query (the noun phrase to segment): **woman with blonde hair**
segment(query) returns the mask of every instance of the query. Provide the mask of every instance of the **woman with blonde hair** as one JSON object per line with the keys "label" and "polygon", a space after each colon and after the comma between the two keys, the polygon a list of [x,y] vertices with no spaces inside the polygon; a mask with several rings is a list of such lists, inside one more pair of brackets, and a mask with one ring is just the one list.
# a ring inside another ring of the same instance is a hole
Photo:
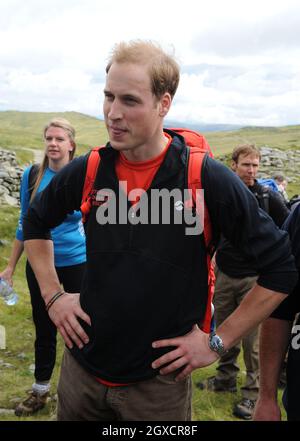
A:
{"label": "woman with blonde hair", "polygon": [[[67,164],[73,159],[76,147],[75,140],[75,130],[66,119],[56,118],[48,123],[44,129],[45,153],[41,164],[28,167],[24,172],[21,185],[21,212],[15,238],[7,267],[0,273],[0,277],[6,279],[12,286],[14,272],[24,249],[22,227],[23,219],[28,209],[31,200],[46,187],[53,177]],[[44,304],[37,281],[28,261],[26,265],[26,276],[31,299],[33,319],[36,331],[35,350],[35,381],[28,397],[16,407],[15,412],[17,416],[32,414],[44,407],[49,397],[50,385],[50,380],[55,363],[56,355],[56,328],[49,317]],[[76,211],[68,216],[62,224],[50,231],[54,246],[54,263],[60,281],[65,291],[79,293],[86,259],[85,236],[81,219],[80,211]]]}

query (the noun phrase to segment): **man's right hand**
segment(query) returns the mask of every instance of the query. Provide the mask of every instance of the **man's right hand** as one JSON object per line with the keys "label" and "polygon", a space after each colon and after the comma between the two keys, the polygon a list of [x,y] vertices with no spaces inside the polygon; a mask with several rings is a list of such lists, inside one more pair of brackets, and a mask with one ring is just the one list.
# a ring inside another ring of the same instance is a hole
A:
{"label": "man's right hand", "polygon": [[89,316],[81,309],[79,298],[79,293],[65,293],[53,303],[48,312],[51,319],[59,331],[69,349],[73,348],[73,342],[81,349],[89,342],[89,338],[79,323],[78,317],[91,326],[91,321]]}
{"label": "man's right hand", "polygon": [[281,421],[281,413],[280,408],[276,400],[266,399],[259,398],[256,404],[254,411],[253,417],[253,421]]}

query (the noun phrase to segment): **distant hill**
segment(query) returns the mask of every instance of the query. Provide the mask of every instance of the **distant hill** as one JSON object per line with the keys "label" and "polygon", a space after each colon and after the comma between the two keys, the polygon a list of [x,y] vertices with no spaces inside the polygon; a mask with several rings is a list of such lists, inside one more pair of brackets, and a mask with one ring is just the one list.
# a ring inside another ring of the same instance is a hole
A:
{"label": "distant hill", "polygon": [[0,111],[0,147],[8,149],[14,149],[18,153],[19,148],[43,149],[43,129],[50,119],[57,117],[67,118],[76,130],[76,137],[78,153],[83,153],[94,146],[104,144],[107,140],[107,134],[104,122],[94,117],[75,112],[57,112],[53,113],[33,112],[5,111]]}
{"label": "distant hill", "polygon": [[204,124],[198,123],[200,124],[192,123],[184,123],[177,121],[171,120],[167,120],[166,118],[165,122],[165,126],[168,127],[184,127],[193,130],[201,132],[210,132],[227,131],[231,131],[242,128],[243,127],[242,125],[224,124]]}
{"label": "distant hill", "polygon": [[[75,126],[78,153],[84,153],[94,146],[104,144],[107,140],[107,134],[104,122],[94,117],[75,112],[53,113],[9,111],[0,111],[0,147],[8,149],[14,149],[21,160],[24,156],[20,155],[22,148],[43,149],[42,131],[45,124],[52,118],[56,116],[68,119]],[[258,147],[266,145],[282,149],[300,149],[300,125],[280,127],[247,127],[241,128],[237,126],[223,125],[207,125],[185,124],[186,127],[204,133],[214,151],[216,156],[228,153],[238,144],[248,142],[255,143]],[[181,126],[184,124],[173,121],[166,120],[166,127],[176,127]],[[214,131],[210,130],[214,127]]]}
{"label": "distant hill", "polygon": [[219,124],[183,124],[177,121],[170,121],[166,120],[165,127],[184,127],[198,131],[205,135],[216,156],[229,153],[235,146],[245,143],[252,143],[260,147],[268,145],[274,148],[279,148],[284,150],[289,149],[300,149],[300,125],[277,127],[251,126],[244,127],[235,125]]}
{"label": "distant hill", "polygon": [[245,127],[238,130],[218,132],[207,132],[205,135],[215,154],[215,155],[219,155],[231,152],[233,148],[240,144],[247,143],[254,143],[257,147],[268,146],[285,150],[296,149],[300,149],[300,125],[293,125],[295,126],[271,127]]}

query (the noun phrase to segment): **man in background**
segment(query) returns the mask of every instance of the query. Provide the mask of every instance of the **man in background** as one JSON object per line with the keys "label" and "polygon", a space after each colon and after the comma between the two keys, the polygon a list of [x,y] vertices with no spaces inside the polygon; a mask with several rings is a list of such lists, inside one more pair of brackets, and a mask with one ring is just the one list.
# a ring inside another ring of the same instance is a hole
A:
{"label": "man in background", "polygon": [[[199,383],[199,388],[205,388],[217,392],[237,392],[237,375],[239,371],[238,358],[242,343],[244,360],[246,368],[246,380],[244,385],[241,389],[242,400],[236,404],[233,410],[234,415],[243,419],[251,419],[258,393],[258,376],[259,372],[258,351],[258,328],[256,328],[219,359],[216,376],[210,377],[203,383]],[[216,280],[214,300],[216,325],[219,326],[238,306],[257,280],[257,261],[247,259],[238,252],[227,239],[222,238],[216,254]],[[256,179],[260,161],[260,152],[254,145],[246,144],[237,147],[233,150],[231,168],[255,196],[260,207],[270,215],[277,226],[280,227],[290,212],[279,194],[266,187],[259,184]]]}

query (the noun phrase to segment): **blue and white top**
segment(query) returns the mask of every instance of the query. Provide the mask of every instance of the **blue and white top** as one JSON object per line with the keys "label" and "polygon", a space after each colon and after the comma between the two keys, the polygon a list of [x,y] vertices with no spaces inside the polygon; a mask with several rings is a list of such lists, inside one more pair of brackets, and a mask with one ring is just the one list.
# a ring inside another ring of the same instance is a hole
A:
{"label": "blue and white top", "polygon": [[[64,222],[51,230],[51,234],[54,246],[54,262],[56,267],[62,267],[75,265],[83,263],[86,261],[86,249],[84,228],[82,222],[82,216],[80,211],[74,211],[73,214],[67,216]],[[21,206],[21,211],[17,229],[16,232],[16,238],[21,241],[23,241],[23,219],[28,209],[30,202],[29,181],[30,167],[25,169],[22,179],[20,192]],[[53,171],[48,167],[45,172],[37,191],[40,192],[46,187],[57,172]]]}

